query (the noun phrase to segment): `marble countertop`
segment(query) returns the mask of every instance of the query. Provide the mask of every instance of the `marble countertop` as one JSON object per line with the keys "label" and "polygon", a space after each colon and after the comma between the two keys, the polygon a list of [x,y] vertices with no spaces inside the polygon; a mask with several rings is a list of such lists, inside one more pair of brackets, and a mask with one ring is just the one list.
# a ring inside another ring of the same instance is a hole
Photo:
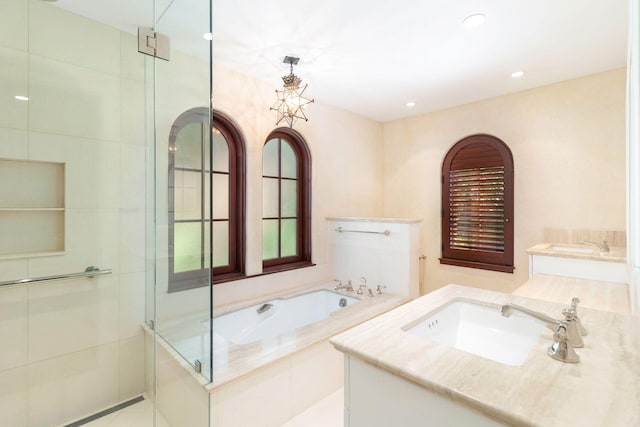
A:
{"label": "marble countertop", "polygon": [[584,279],[541,274],[537,274],[524,284],[515,290],[512,294],[525,297],[539,299],[568,305],[573,297],[580,297],[579,309],[590,308],[630,315],[630,301],[629,288],[628,284],[606,282]]}
{"label": "marble countertop", "polygon": [[402,328],[458,298],[472,299],[500,305],[512,302],[557,318],[566,305],[458,285],[448,285],[336,336],[330,340],[337,349],[481,412],[508,425],[545,427],[575,425],[617,427],[640,426],[640,318],[585,308],[579,309],[583,323],[590,333],[584,337],[585,347],[577,350],[581,358],[580,364],[568,364],[557,361],[547,356],[546,351],[552,341],[552,332],[545,328],[538,341],[522,366],[509,366],[406,333]]}
{"label": "marble countertop", "polygon": [[[528,248],[526,252],[532,255],[543,255],[548,256],[581,259],[622,263],[626,263],[626,247],[610,247],[610,252],[602,253],[595,247],[587,245],[582,245],[559,243],[540,243]],[[569,250],[558,250],[553,248],[554,246],[567,248],[586,249],[591,251],[582,253],[578,252],[573,252]]]}

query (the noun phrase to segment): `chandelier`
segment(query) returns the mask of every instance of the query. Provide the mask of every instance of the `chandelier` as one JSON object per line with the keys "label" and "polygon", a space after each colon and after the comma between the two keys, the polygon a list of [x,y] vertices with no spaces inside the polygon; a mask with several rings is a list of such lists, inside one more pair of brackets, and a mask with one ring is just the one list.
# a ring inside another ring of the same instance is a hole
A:
{"label": "chandelier", "polygon": [[297,65],[300,58],[285,56],[283,63],[290,64],[290,74],[282,77],[283,83],[283,90],[276,90],[277,102],[269,109],[277,112],[277,118],[276,125],[280,124],[284,119],[291,129],[297,119],[302,119],[308,121],[305,111],[307,105],[315,100],[302,96],[307,88],[307,84],[301,85],[301,79],[293,73],[293,65]]}

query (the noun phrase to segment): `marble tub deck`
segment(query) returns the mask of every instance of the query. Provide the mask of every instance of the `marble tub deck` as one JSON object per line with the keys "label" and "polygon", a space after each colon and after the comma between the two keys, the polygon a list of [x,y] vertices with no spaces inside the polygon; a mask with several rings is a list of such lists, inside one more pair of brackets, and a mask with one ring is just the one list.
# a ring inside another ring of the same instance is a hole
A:
{"label": "marble tub deck", "polygon": [[567,305],[457,285],[448,285],[334,337],[331,342],[338,350],[442,395],[454,401],[472,408],[508,425],[544,427],[575,425],[592,426],[625,427],[640,425],[640,318],[580,307],[581,318],[590,335],[584,337],[585,347],[577,350],[581,358],[580,363],[570,364],[559,362],[547,356],[546,351],[552,342],[552,332],[546,328],[522,366],[508,366],[406,333],[402,328],[458,298],[473,299],[497,305],[513,302],[559,319],[562,308]]}

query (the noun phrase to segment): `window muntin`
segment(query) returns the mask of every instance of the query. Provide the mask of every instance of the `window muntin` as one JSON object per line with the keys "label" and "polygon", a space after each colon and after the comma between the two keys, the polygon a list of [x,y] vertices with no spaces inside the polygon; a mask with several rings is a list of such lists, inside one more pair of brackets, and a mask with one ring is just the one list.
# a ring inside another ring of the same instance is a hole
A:
{"label": "window muntin", "polygon": [[310,237],[310,157],[308,149],[300,134],[290,129],[282,128],[275,131],[268,137],[263,149],[263,215],[262,219],[263,241],[263,266],[265,271],[275,271],[311,263]]}
{"label": "window muntin", "polygon": [[440,263],[507,272],[513,272],[513,162],[510,150],[500,139],[487,135],[473,135],[462,140],[455,144],[448,153],[443,163],[442,182],[442,252]]}
{"label": "window muntin", "polygon": [[[169,247],[170,291],[182,290],[209,284],[209,275],[213,274],[212,283],[242,277],[244,261],[244,144],[240,134],[230,120],[220,113],[213,112],[213,128],[209,127],[209,111],[205,108],[196,108],[183,113],[175,122],[171,132],[169,144]],[[209,251],[211,238],[214,250],[211,258]],[[214,198],[213,205],[209,202],[212,194]],[[209,268],[213,258],[213,270]]]}

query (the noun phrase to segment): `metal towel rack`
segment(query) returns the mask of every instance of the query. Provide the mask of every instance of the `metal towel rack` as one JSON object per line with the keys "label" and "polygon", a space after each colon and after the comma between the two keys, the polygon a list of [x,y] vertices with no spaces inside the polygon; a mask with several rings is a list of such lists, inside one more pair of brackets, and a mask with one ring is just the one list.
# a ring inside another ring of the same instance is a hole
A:
{"label": "metal towel rack", "polygon": [[337,232],[341,232],[339,233],[346,232],[356,233],[377,234],[382,234],[386,236],[388,236],[392,233],[388,230],[380,231],[375,231],[355,230],[346,230],[341,227],[338,227],[334,230]]}
{"label": "metal towel rack", "polygon": [[47,276],[35,278],[27,278],[23,279],[0,282],[0,286],[23,284],[46,281],[51,280],[57,280],[70,278],[87,277],[91,277],[103,275],[112,274],[112,269],[105,269],[101,270],[100,268],[93,266],[89,266],[83,272],[66,274]]}

